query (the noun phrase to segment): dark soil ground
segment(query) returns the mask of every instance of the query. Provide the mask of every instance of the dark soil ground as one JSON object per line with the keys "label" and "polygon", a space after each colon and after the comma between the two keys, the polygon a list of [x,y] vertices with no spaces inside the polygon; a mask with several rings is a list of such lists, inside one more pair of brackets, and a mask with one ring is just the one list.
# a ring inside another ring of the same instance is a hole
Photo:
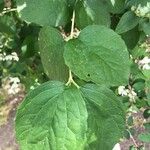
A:
{"label": "dark soil ground", "polygon": [[4,116],[7,117],[7,121],[3,123],[0,127],[0,150],[19,150],[18,144],[17,144],[15,136],[14,127],[15,118],[16,112],[17,107],[22,100],[23,100],[24,94],[20,93],[22,94],[19,94],[18,96],[11,99],[6,103],[7,107],[9,110],[8,116]]}

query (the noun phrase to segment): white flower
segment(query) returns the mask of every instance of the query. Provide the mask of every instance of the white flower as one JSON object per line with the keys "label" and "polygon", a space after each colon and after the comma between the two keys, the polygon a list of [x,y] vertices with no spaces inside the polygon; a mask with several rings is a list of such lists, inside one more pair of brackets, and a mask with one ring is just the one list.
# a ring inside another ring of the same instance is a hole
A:
{"label": "white flower", "polygon": [[129,89],[126,89],[125,86],[119,86],[118,89],[118,94],[122,96],[128,96],[130,101],[133,102],[135,102],[136,96],[137,98],[137,93],[135,93],[133,88]]}
{"label": "white flower", "polygon": [[19,60],[18,56],[16,52],[12,52],[11,54],[14,61],[19,61]]}
{"label": "white flower", "polygon": [[17,77],[10,77],[9,80],[10,78],[10,82],[16,83],[20,83],[20,79]]}
{"label": "white flower", "polygon": [[145,17],[150,18],[150,3],[148,2],[147,1],[147,5],[142,7],[140,3],[138,6],[139,7],[133,6],[131,7],[131,11],[134,11],[137,16],[141,17]]}
{"label": "white flower", "polygon": [[20,93],[21,88],[20,79],[17,77],[10,77],[3,80],[2,88],[6,91],[7,91],[8,95],[14,95],[18,93],[19,91]]}
{"label": "white flower", "polygon": [[145,57],[141,60],[138,61],[139,68],[143,69],[144,70],[150,70],[150,58],[146,56],[147,57]]}
{"label": "white flower", "polygon": [[141,60],[140,59],[139,64],[146,64],[150,63],[150,58],[148,58],[147,56],[145,57]]}
{"label": "white flower", "polygon": [[5,51],[3,54],[0,54],[0,61],[19,61],[19,57],[18,57],[16,52],[12,52],[10,55],[6,55]]}
{"label": "white flower", "polygon": [[133,102],[137,102],[135,100],[137,96],[137,92],[136,94],[132,88],[131,90],[129,90],[128,96],[130,101]]}
{"label": "white flower", "polygon": [[121,150],[120,144],[118,142],[113,148],[112,150]]}
{"label": "white flower", "polygon": [[119,86],[118,89],[118,94],[122,96],[127,96],[128,94],[128,93],[125,88],[125,86]]}
{"label": "white flower", "polygon": [[143,66],[143,70],[150,70],[150,65],[148,64],[144,64]]}
{"label": "white flower", "polygon": [[30,90],[34,90],[36,88],[34,86],[30,86]]}
{"label": "white flower", "polygon": [[12,61],[12,59],[13,59],[11,55],[7,55],[3,60],[8,61]]}
{"label": "white flower", "polygon": [[147,48],[146,51],[148,53],[150,53],[150,48]]}

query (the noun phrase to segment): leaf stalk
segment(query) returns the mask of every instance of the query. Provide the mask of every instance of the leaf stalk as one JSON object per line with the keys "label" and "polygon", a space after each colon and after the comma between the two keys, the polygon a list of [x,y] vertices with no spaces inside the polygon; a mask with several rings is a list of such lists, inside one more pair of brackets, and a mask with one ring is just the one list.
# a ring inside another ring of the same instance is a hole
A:
{"label": "leaf stalk", "polygon": [[[79,90],[80,87],[79,86],[73,79],[72,73],[70,69],[69,70],[69,78],[67,84],[66,82],[67,87],[69,85],[71,85],[71,83],[77,87]],[[71,19],[72,23],[71,26],[71,30],[70,37],[69,39],[73,39],[74,35],[74,31],[75,19],[75,11],[73,11],[72,21]]]}

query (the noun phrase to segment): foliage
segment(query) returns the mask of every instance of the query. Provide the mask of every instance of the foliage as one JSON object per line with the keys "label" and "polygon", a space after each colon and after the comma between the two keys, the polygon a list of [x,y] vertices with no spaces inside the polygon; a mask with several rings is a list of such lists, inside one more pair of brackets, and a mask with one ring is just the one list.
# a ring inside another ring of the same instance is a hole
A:
{"label": "foliage", "polygon": [[[16,136],[22,150],[28,150],[32,149],[39,150],[61,150],[59,149],[68,150],[85,150],[96,150],[100,149],[105,150],[111,150],[121,137],[124,137],[125,130],[131,138],[133,118],[129,114],[133,111],[143,110],[143,116],[147,121],[150,116],[149,110],[150,102],[150,39],[150,0],[144,0],[107,0],[42,0],[13,0],[12,7],[3,9],[4,3],[0,0],[0,36],[0,47],[1,79],[6,76],[18,76],[23,84],[24,83],[27,90],[31,90],[19,107],[16,117]],[[149,122],[144,123],[146,132],[139,135],[138,139],[144,142],[149,142]],[[39,86],[31,91],[32,85]],[[18,55],[14,58],[14,53]],[[135,148],[131,146],[131,149]]]}

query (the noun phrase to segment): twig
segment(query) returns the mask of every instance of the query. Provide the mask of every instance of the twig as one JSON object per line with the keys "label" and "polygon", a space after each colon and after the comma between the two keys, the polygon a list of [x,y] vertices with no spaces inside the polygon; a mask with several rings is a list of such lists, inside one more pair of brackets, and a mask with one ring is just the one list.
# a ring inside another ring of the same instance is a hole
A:
{"label": "twig", "polygon": [[[71,84],[71,83],[75,85],[79,90],[80,87],[79,86],[73,79],[72,73],[70,69],[69,70],[69,78],[67,83],[66,84],[67,86]],[[71,31],[69,39],[73,39],[74,35],[74,31],[75,19],[75,11],[73,11],[72,22],[71,27]]]}
{"label": "twig", "polygon": [[137,149],[139,147],[134,138],[129,130],[127,130],[129,134],[131,139],[132,139],[133,143]]}
{"label": "twig", "polygon": [[7,10],[4,9],[0,14],[0,16],[2,16],[7,13],[17,11],[17,9],[15,8],[11,9],[5,9]]}

